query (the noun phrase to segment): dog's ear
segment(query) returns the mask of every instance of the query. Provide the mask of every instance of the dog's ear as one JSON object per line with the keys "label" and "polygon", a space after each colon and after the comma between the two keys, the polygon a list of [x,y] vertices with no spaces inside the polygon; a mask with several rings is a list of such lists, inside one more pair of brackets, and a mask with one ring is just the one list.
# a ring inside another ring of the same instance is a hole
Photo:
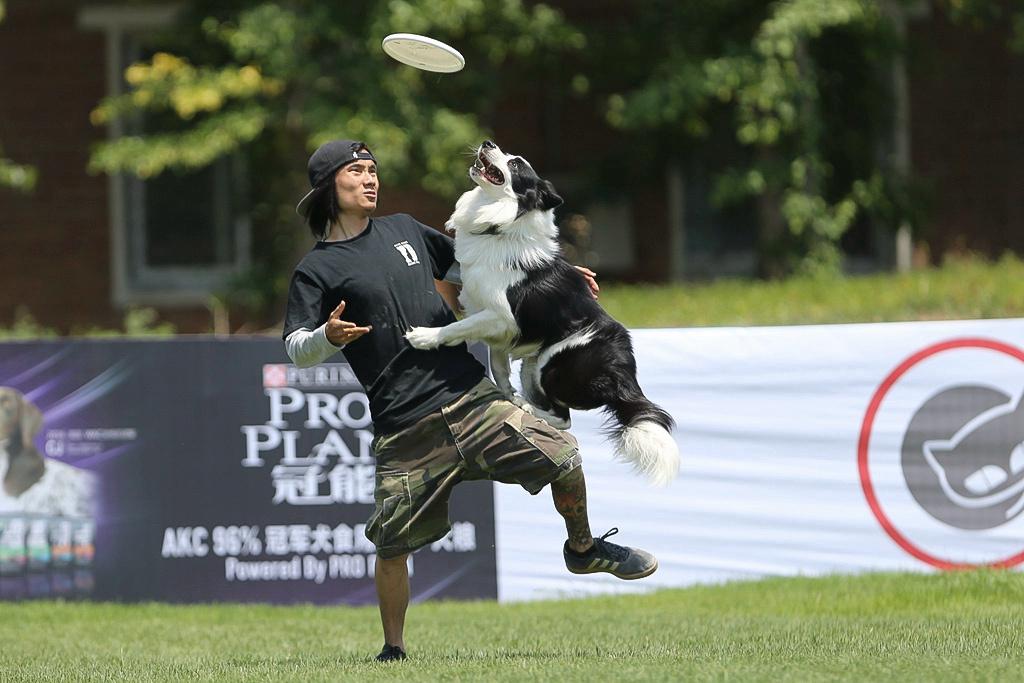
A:
{"label": "dog's ear", "polygon": [[20,444],[24,449],[32,448],[33,444],[33,439],[41,428],[42,422],[42,413],[34,404],[27,400],[19,393],[18,395],[19,411]]}
{"label": "dog's ear", "polygon": [[563,203],[563,199],[558,195],[552,183],[547,180],[542,180],[538,185],[538,189],[541,209],[546,211],[558,207]]}
{"label": "dog's ear", "polygon": [[547,211],[555,208],[563,203],[562,198],[556,193],[553,185],[548,180],[540,180],[535,187],[524,191],[520,196],[518,203],[518,211],[516,217],[517,218],[532,210],[536,210]]}

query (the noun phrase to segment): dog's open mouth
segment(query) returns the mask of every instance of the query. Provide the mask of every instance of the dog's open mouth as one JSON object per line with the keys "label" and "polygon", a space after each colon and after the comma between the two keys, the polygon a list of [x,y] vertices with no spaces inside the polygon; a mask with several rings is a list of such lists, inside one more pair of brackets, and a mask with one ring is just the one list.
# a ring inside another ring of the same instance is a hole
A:
{"label": "dog's open mouth", "polygon": [[484,153],[482,149],[478,154],[473,167],[489,182],[496,185],[502,185],[505,179],[503,173],[494,165],[487,160]]}

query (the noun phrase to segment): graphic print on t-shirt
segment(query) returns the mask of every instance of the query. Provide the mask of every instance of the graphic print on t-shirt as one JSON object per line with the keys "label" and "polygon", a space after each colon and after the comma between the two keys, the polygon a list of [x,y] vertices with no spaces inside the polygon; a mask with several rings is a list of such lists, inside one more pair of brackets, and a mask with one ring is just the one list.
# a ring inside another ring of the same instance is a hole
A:
{"label": "graphic print on t-shirt", "polygon": [[406,241],[402,241],[393,245],[404,257],[408,266],[413,266],[419,264],[420,262],[417,254],[413,247]]}

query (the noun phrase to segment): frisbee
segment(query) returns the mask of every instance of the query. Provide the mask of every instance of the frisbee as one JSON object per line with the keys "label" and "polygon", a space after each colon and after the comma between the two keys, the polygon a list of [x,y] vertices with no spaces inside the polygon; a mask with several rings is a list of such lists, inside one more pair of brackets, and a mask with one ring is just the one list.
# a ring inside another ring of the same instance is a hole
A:
{"label": "frisbee", "polygon": [[461,53],[452,47],[440,41],[422,35],[405,33],[397,33],[386,36],[383,40],[382,45],[384,52],[397,61],[416,68],[432,72],[449,73],[457,72],[465,67],[465,60]]}

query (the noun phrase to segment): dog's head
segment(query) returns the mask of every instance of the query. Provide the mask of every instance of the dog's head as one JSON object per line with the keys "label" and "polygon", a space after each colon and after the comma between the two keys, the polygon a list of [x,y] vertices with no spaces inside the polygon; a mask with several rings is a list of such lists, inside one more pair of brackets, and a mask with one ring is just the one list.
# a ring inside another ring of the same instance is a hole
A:
{"label": "dog's head", "polygon": [[6,441],[8,453],[19,453],[24,449],[31,447],[33,438],[40,430],[42,423],[42,415],[39,409],[25,398],[19,391],[9,387],[0,387],[0,441]]}
{"label": "dog's head", "polygon": [[551,182],[538,176],[527,160],[520,156],[506,154],[490,140],[483,142],[477,151],[475,163],[469,168],[469,176],[481,189],[484,193],[494,199],[514,199],[518,205],[517,218],[533,210],[549,211],[562,204],[562,199],[556,192]]}
{"label": "dog's head", "polygon": [[0,443],[4,443],[7,459],[7,470],[2,483],[2,490],[13,497],[19,496],[41,478],[45,470],[44,459],[34,447],[33,438],[40,430],[42,423],[42,415],[39,409],[29,401],[18,391],[9,387],[0,387]]}

